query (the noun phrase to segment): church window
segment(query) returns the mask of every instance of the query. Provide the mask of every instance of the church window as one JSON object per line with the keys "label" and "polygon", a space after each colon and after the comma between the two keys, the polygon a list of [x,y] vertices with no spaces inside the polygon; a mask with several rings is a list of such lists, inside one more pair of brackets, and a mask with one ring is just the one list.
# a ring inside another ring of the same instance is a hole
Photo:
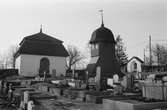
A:
{"label": "church window", "polygon": [[137,68],[137,63],[135,61],[134,66],[135,71]]}

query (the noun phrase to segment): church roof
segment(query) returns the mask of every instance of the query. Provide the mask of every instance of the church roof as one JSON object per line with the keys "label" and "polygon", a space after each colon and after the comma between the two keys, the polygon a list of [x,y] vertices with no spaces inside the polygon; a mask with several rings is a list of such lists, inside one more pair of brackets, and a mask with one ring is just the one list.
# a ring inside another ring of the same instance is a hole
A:
{"label": "church roof", "polygon": [[63,41],[57,39],[46,34],[45,35],[42,31],[40,32],[39,33],[24,37],[20,44],[19,43],[20,47],[15,56],[16,57],[20,55],[20,54],[24,54],[39,55],[55,56],[59,56],[66,57],[68,56],[68,52],[67,51],[63,45]]}
{"label": "church roof", "polygon": [[41,32],[28,36],[24,37],[25,38],[21,41],[20,45],[26,40],[30,40],[42,42],[51,43],[55,43],[55,44],[59,43],[63,43],[64,42],[60,40],[50,36],[46,34],[41,31]]}
{"label": "church roof", "polygon": [[114,35],[113,34],[111,30],[105,27],[103,26],[105,25],[101,25],[101,27],[95,30],[92,34],[90,41],[91,45],[93,43],[101,42],[110,43],[115,43]]}

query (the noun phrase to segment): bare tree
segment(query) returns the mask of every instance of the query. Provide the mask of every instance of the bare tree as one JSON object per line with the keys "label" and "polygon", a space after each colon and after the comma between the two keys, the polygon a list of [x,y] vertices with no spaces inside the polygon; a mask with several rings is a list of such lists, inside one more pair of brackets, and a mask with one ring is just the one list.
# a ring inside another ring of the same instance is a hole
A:
{"label": "bare tree", "polygon": [[2,69],[10,67],[11,68],[15,68],[15,60],[14,56],[15,54],[18,50],[18,46],[17,45],[14,45],[10,46],[8,50],[2,54],[1,53],[0,57],[1,68],[4,68]]}
{"label": "bare tree", "polygon": [[4,56],[6,56],[3,52],[3,55],[1,52],[0,57],[0,69],[2,69],[6,68],[6,64],[7,66],[6,61],[6,57]]}
{"label": "bare tree", "polygon": [[163,45],[159,44],[156,44],[152,50],[153,54],[157,57],[157,63],[158,65],[162,65],[167,64],[167,47]]}
{"label": "bare tree", "polygon": [[83,64],[84,63],[83,59],[84,61],[85,57],[79,50],[79,49],[74,46],[71,46],[71,45],[67,47],[67,49],[69,56],[67,59],[67,70],[71,70],[72,68],[73,67],[78,65],[78,66]]}

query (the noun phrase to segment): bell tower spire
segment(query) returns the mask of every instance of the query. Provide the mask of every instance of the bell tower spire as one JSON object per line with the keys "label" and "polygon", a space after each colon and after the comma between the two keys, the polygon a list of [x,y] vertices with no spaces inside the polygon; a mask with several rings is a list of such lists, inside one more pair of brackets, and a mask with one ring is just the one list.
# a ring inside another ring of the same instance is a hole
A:
{"label": "bell tower spire", "polygon": [[101,18],[102,22],[101,26],[104,27],[103,16],[103,10],[99,10],[99,11],[101,14]]}

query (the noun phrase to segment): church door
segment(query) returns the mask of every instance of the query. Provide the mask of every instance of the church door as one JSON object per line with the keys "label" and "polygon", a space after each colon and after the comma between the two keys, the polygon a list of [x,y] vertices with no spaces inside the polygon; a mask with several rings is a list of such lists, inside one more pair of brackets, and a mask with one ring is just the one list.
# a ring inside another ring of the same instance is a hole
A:
{"label": "church door", "polygon": [[46,75],[49,75],[49,65],[50,67],[49,59],[47,58],[42,58],[40,61],[39,75],[42,76],[43,76],[45,71]]}

